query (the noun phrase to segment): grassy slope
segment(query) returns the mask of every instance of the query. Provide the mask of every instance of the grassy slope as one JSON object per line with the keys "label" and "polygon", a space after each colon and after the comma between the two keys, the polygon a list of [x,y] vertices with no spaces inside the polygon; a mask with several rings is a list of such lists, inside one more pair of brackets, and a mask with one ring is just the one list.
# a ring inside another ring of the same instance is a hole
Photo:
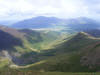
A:
{"label": "grassy slope", "polygon": [[8,65],[9,63],[9,59],[0,58],[0,69]]}
{"label": "grassy slope", "polygon": [[[81,62],[80,61],[84,51],[85,48],[86,50],[86,47],[93,45],[98,42],[100,42],[100,39],[97,39],[88,35],[84,33],[80,33],[78,34],[68,41],[63,43],[62,45],[61,43],[59,47],[58,45],[55,49],[51,50],[49,51],[51,52],[46,52],[51,54],[54,53],[57,55],[55,56],[53,56],[46,60],[42,62],[41,60],[40,63],[32,64],[34,65],[29,65],[25,67],[25,66],[19,68],[23,68],[25,69],[26,67],[26,70],[37,70],[42,71],[40,70],[45,71],[55,71],[70,72],[93,72],[91,71],[95,72],[97,70],[93,69],[89,69],[89,67],[87,66],[82,66]],[[89,50],[88,48],[87,52]]]}
{"label": "grassy slope", "polygon": [[[15,63],[19,65],[22,65],[31,64],[38,61],[45,59],[46,59],[50,56],[48,55],[52,56],[52,55],[48,53],[44,54],[46,53],[41,54],[40,52],[41,50],[45,50],[46,48],[46,50],[53,47],[55,45],[62,42],[62,41],[66,36],[66,34],[58,33],[60,32],[50,31],[38,32],[30,30],[23,30],[25,31],[21,30],[21,33],[23,33],[25,37],[24,36],[22,40],[23,42],[23,47],[21,46],[15,46],[16,51],[17,49],[17,54],[19,54],[22,56],[18,56],[16,57],[17,61],[15,59],[14,62]],[[68,34],[67,38],[69,36]]]}
{"label": "grassy slope", "polygon": [[62,34],[61,32],[53,31],[42,31],[38,32],[40,31],[36,31],[25,29],[20,31],[26,34],[25,37],[26,40],[23,41],[25,41],[24,44],[26,43],[27,46],[38,51],[39,50],[43,50],[51,48],[53,45],[53,44],[57,44],[56,41],[64,39],[64,38],[69,36],[71,34],[67,35],[69,34]]}
{"label": "grassy slope", "polygon": [[[86,67],[82,66],[80,62],[81,56],[81,54],[79,52],[83,51],[85,47],[89,47],[88,46],[98,42],[100,42],[100,40],[95,38],[91,37],[88,35],[84,33],[80,33],[76,35],[69,40],[68,39],[64,39],[62,43],[58,41],[54,42],[56,43],[52,43],[52,46],[55,45],[55,48],[51,49],[45,53],[46,54],[47,52],[47,55],[42,54],[44,55],[42,55],[38,56],[41,58],[38,58],[43,60],[43,62],[41,61],[35,64],[30,65],[29,64],[27,68],[27,66],[23,66],[22,69],[23,67],[25,71],[25,67],[27,71],[33,70],[46,71],[56,71],[71,72],[82,72],[93,71],[97,71],[92,69],[91,71],[86,65]],[[26,52],[31,52],[32,50],[30,48],[32,44],[30,44],[30,42],[25,39],[27,38],[23,39],[24,41],[24,46],[26,47],[22,48],[22,50],[22,54],[24,50],[25,51],[24,49],[26,48]],[[47,39],[48,36],[49,39],[49,35],[47,35],[47,37],[43,37],[43,38],[48,40],[50,43],[51,39],[53,42],[54,38],[53,41],[51,38],[50,41]],[[21,49],[20,47],[18,48],[17,46],[17,50],[18,49]],[[45,59],[45,57],[48,58],[50,59]],[[33,38],[33,36],[30,37]],[[46,45],[48,43],[47,41]],[[59,42],[58,46],[57,44]],[[37,44],[37,45],[41,46],[38,44]],[[54,56],[51,55],[54,54]],[[19,67],[20,69],[21,67],[21,66]],[[43,41],[42,42],[43,44]],[[20,52],[21,50],[19,51]],[[70,54],[71,53],[73,54]]]}

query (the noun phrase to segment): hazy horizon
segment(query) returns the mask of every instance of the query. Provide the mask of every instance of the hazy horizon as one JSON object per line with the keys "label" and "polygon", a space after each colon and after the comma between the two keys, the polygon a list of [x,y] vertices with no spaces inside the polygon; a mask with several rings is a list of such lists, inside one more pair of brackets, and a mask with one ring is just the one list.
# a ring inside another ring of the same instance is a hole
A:
{"label": "hazy horizon", "polygon": [[82,16],[96,19],[98,20],[100,16],[100,1],[96,0],[90,0],[92,1],[88,0],[41,0],[43,1],[39,0],[0,0],[0,20],[1,24],[3,22],[9,22],[11,23],[25,19],[39,16],[43,16],[54,17],[66,19],[71,18],[81,17]]}

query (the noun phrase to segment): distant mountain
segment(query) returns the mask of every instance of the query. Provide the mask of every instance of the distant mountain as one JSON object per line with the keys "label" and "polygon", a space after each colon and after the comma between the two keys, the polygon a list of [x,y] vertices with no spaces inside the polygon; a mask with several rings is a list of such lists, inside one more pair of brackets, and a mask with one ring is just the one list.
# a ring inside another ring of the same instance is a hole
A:
{"label": "distant mountain", "polygon": [[83,32],[85,32],[95,37],[96,37],[100,38],[100,29],[95,29],[91,30],[87,30]]}
{"label": "distant mountain", "polygon": [[81,18],[71,19],[67,20],[67,26],[74,30],[79,31],[89,30],[96,29],[100,28],[100,23],[95,20],[89,18],[83,17],[79,17]]}
{"label": "distant mountain", "polygon": [[21,21],[18,22],[10,26],[16,28],[22,28],[20,29],[27,28],[35,29],[46,28],[53,28],[51,29],[58,28],[63,28],[62,31],[73,32],[74,31],[78,31],[78,32],[82,31],[86,30],[84,31],[89,30],[96,29],[100,28],[100,23],[95,20],[91,19],[92,18],[82,17],[70,19],[59,19],[55,17],[50,17],[38,16],[40,17],[31,18],[33,19],[28,19]]}
{"label": "distant mountain", "polygon": [[27,19],[16,23],[12,25],[12,27],[17,28],[35,28],[33,29],[38,28],[51,28],[55,26],[55,25],[61,23],[59,22],[63,20],[53,17],[49,17],[39,16],[40,17],[36,17],[31,19]]}

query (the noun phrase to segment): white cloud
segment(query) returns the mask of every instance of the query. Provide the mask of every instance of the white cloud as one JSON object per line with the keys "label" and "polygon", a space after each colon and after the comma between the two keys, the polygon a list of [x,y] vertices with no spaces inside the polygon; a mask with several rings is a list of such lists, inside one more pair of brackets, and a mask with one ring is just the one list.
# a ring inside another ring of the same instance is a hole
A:
{"label": "white cloud", "polygon": [[[100,2],[95,2],[98,0],[93,1],[95,0],[91,0],[91,2],[87,0],[0,0],[0,20],[19,20],[27,18],[30,18],[36,16],[43,16],[41,15],[49,16],[53,16],[63,18],[67,18],[76,17],[83,16],[87,16],[91,17],[95,15],[99,15],[93,10],[97,10],[96,11],[100,9],[100,5],[99,7]],[[93,6],[95,7],[90,7]],[[93,12],[95,13],[90,13]]]}

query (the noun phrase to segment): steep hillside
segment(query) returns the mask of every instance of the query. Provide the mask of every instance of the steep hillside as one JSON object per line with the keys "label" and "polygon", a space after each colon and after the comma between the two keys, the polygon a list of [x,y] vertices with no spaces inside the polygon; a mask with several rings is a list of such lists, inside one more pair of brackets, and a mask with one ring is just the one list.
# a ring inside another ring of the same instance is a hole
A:
{"label": "steep hillside", "polygon": [[1,30],[0,31],[0,50],[4,50],[12,48],[15,46],[22,46],[22,40],[21,40],[18,38],[17,38],[12,35]]}
{"label": "steep hillside", "polygon": [[[59,40],[65,37],[66,36],[67,38],[67,34],[63,34],[62,32],[54,31],[46,31],[48,30],[42,31],[36,31],[28,29],[21,29],[23,30],[18,30],[26,35],[23,36],[25,36],[27,41],[30,43],[32,49],[33,48],[39,50],[43,50],[49,48],[49,44],[50,45],[55,41]],[[70,34],[69,33],[69,35],[70,35]],[[46,45],[46,46],[45,47],[45,45]]]}
{"label": "steep hillside", "polygon": [[35,64],[21,67],[19,68],[23,68],[25,69],[26,67],[26,70],[32,70],[47,71],[55,71],[70,72],[91,72],[100,71],[99,68],[100,70],[100,66],[99,62],[100,63],[99,59],[100,59],[99,55],[100,53],[99,49],[100,47],[100,39],[95,38],[83,32],[79,33],[70,39],[69,41],[62,43],[63,44],[59,46],[59,45],[52,51],[47,52],[47,54],[50,53],[48,54],[52,54],[54,55],[50,57],[50,55],[48,59],[41,61]]}
{"label": "steep hillside", "polygon": [[[11,59],[14,63],[21,65],[23,65],[33,63],[41,60],[43,58],[40,58],[39,52],[42,50],[51,48],[52,47],[52,43],[55,42],[57,41],[55,40],[59,40],[64,38],[62,34],[62,33],[54,31],[35,31],[28,29],[19,30],[10,28],[9,27],[1,26],[0,29],[0,42],[1,40],[0,47],[0,52],[5,51],[9,53],[3,55],[3,57],[5,57],[9,56],[11,57],[7,59]],[[39,59],[36,59],[37,58]]]}
{"label": "steep hillside", "polygon": [[[99,58],[100,50],[99,52],[100,46],[100,39],[92,36],[84,32],[77,33],[68,35],[65,33],[53,31],[40,31],[42,32],[30,30],[28,29],[18,30],[6,27],[0,27],[0,38],[2,42],[0,48],[1,48],[0,53],[0,59],[3,61],[0,61],[1,64],[0,64],[2,68],[7,67],[11,68],[12,69],[17,68],[18,70],[27,71],[33,70],[42,71],[53,71],[70,72],[93,72],[100,71],[100,60],[99,62],[100,56]],[[3,63],[4,62],[6,63]]]}
{"label": "steep hillside", "polygon": [[[32,51],[32,47],[35,51],[35,49],[39,50],[37,49],[41,50],[46,47],[45,46],[45,45],[49,45],[51,43],[55,40],[59,39],[64,36],[62,34],[61,32],[53,31],[36,31],[28,29],[24,29],[20,30],[15,29],[3,26],[0,26],[0,32],[1,38],[0,36],[1,40],[2,44],[1,42],[1,47],[3,47],[3,45],[6,46],[11,47],[9,46],[11,42],[12,44],[11,45],[17,49],[21,49],[19,51],[22,49],[18,47],[22,47],[23,45],[24,50],[26,48],[27,49],[31,49]],[[16,45],[20,44],[19,45],[19,46]],[[65,33],[64,35],[66,36]],[[6,48],[8,47],[4,47]]]}
{"label": "steep hillside", "polygon": [[9,27],[0,26],[0,51],[5,50],[7,50],[11,52],[13,50],[14,52],[14,47],[17,46],[23,46],[23,43],[21,39],[20,39],[22,36],[21,32],[20,34],[16,29],[7,28]]}
{"label": "steep hillside", "polygon": [[[94,37],[93,37],[86,33],[82,32],[78,33],[77,35],[73,34],[75,35],[69,37],[69,40],[68,38],[63,40],[63,42],[55,46],[55,49],[54,47],[53,51],[57,51],[55,52],[59,53],[59,51],[62,52],[70,52],[75,51],[76,52],[81,49],[91,44],[98,42],[99,39],[97,39]],[[51,50],[51,51],[52,51],[52,50]]]}

